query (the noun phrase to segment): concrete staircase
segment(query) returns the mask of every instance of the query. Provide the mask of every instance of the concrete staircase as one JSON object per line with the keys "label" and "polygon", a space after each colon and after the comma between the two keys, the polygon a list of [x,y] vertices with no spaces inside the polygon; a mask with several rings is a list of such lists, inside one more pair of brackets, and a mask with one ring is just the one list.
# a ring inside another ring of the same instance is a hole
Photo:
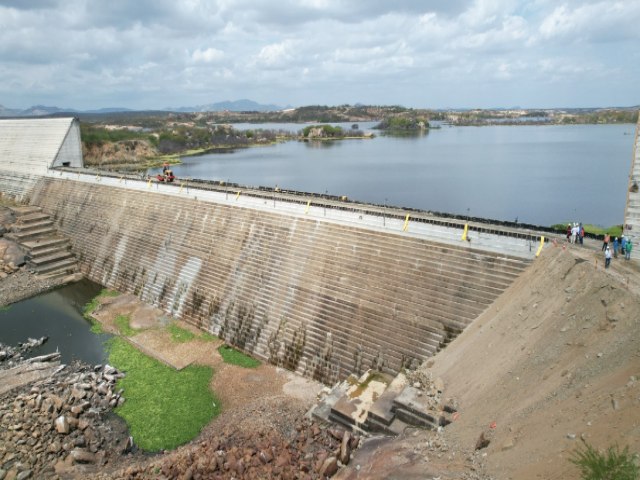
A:
{"label": "concrete staircase", "polygon": [[520,258],[403,235],[324,222],[317,219],[272,213],[142,191],[129,190],[66,180],[42,179],[34,190],[32,200],[57,216],[57,224],[64,234],[72,237],[87,276],[102,285],[138,295],[143,301],[161,307],[169,314],[223,337],[226,341],[262,359],[329,384],[374,369],[393,376],[405,368],[415,368],[445,345],[495,300],[531,262]]}
{"label": "concrete staircase", "polygon": [[75,256],[71,251],[71,245],[68,238],[59,235],[50,216],[42,212],[42,208],[37,206],[10,207],[16,219],[11,228],[11,232],[7,233],[6,237],[18,243],[26,252],[27,268],[38,276],[55,277],[67,275],[77,271],[77,261]]}

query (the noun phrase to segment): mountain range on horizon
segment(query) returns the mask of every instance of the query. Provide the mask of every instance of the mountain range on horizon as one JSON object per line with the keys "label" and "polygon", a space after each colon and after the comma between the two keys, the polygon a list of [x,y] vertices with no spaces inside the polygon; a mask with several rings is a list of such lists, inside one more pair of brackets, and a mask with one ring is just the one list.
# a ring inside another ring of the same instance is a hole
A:
{"label": "mountain range on horizon", "polygon": [[[138,110],[122,107],[111,107],[98,109],[84,110],[79,110],[71,108],[63,108],[55,106],[35,105],[25,109],[14,109],[6,107],[0,104],[0,117],[30,117],[54,115],[64,113],[77,114],[81,113],[88,114],[93,114],[141,111],[154,111],[152,110]],[[284,110],[279,106],[271,104],[261,104],[251,100],[245,99],[233,101],[226,101],[190,107],[167,107],[158,111],[189,113],[200,112],[208,112],[231,111],[237,112],[244,111],[251,111],[266,112]]]}
{"label": "mountain range on horizon", "polygon": [[[291,106],[282,107],[272,104],[262,104],[246,99],[231,101],[224,101],[196,106],[168,107],[161,109],[132,109],[124,107],[110,107],[98,109],[82,110],[53,106],[35,105],[25,109],[8,108],[0,104],[0,118],[19,117],[60,116],[66,114],[73,115],[90,114],[94,115],[115,113],[138,112],[170,112],[183,113],[216,112],[228,111],[233,112],[275,112],[296,108]],[[640,105],[630,106],[586,107],[531,108],[521,107],[501,107],[478,109],[482,110],[539,110],[575,112],[585,112],[610,109],[623,110],[640,110]],[[477,110],[474,108],[446,108],[442,109],[430,109],[436,111],[462,111]],[[355,106],[364,106],[358,102]]]}

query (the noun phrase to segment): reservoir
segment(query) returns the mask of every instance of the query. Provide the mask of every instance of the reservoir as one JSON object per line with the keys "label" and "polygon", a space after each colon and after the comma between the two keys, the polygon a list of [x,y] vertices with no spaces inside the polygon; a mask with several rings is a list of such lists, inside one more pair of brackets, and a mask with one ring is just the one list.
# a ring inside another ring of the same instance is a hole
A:
{"label": "reservoir", "polygon": [[[268,186],[317,193],[348,196],[352,200],[439,212],[542,225],[575,221],[605,226],[622,224],[632,158],[635,124],[616,125],[575,125],[450,127],[445,125],[421,135],[400,137],[379,135],[372,139],[313,142],[291,141],[274,145],[230,150],[226,152],[182,158],[183,164],[172,169],[178,178],[197,178],[227,181],[249,186]],[[297,131],[305,126],[298,124],[241,124],[234,127],[242,129],[264,128]],[[369,132],[376,123],[362,122],[357,126]],[[350,124],[339,124],[348,130]]]}
{"label": "reservoir", "polygon": [[83,307],[99,294],[102,287],[86,279],[77,283],[68,285],[52,291],[8,306],[0,310],[0,342],[14,347],[20,342],[26,341],[28,337],[35,338],[46,336],[50,339],[41,346],[26,354],[26,356],[36,356],[59,351],[62,363],[68,364],[75,360],[81,360],[90,364],[100,364],[105,362],[107,357],[104,348],[104,342],[111,336],[107,334],[94,334],[90,329],[92,324],[83,317]]}

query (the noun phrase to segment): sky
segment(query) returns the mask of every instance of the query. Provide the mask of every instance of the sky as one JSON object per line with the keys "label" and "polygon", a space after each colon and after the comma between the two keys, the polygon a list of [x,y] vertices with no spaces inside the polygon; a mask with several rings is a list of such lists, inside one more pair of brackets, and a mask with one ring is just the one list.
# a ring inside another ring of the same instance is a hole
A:
{"label": "sky", "polygon": [[113,107],[145,109],[203,105],[227,100],[250,99],[260,103],[287,106],[357,104],[398,105],[415,108],[545,108],[628,106],[640,105],[640,0],[278,0],[0,0],[0,104],[8,108],[25,108],[37,104],[82,110]]}

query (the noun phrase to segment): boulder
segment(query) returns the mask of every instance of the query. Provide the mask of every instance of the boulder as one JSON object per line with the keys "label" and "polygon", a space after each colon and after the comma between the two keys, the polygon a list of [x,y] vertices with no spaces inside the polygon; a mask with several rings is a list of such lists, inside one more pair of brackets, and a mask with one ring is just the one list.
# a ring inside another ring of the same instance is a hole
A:
{"label": "boulder", "polygon": [[75,463],[84,463],[82,464],[95,463],[96,461],[96,455],[86,450],[78,448],[74,448],[70,453],[70,455]]}

